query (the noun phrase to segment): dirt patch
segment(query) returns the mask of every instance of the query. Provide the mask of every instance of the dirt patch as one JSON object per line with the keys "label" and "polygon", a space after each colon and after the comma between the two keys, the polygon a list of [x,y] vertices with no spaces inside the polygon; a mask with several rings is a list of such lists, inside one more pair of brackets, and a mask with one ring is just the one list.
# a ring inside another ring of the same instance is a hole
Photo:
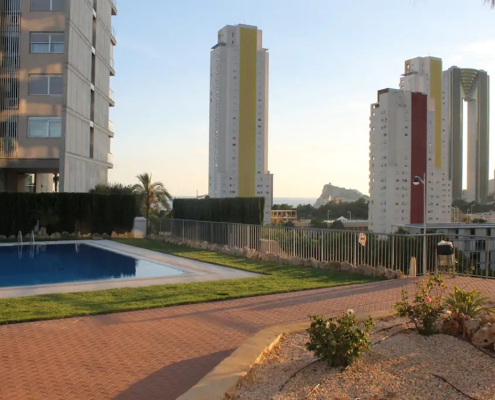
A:
{"label": "dirt patch", "polygon": [[[298,400],[306,398],[310,400],[376,400],[380,399],[465,400],[469,398],[493,400],[495,396],[495,360],[461,339],[441,334],[423,338],[411,329],[406,320],[394,318],[377,322],[373,330],[372,340],[375,344],[365,355],[344,371],[334,368],[328,368],[324,362],[316,361],[315,357],[303,348],[308,339],[307,333],[293,334],[284,336],[277,347],[263,358],[239,384],[234,398],[241,400]],[[462,394],[443,379],[449,382],[467,395]]]}

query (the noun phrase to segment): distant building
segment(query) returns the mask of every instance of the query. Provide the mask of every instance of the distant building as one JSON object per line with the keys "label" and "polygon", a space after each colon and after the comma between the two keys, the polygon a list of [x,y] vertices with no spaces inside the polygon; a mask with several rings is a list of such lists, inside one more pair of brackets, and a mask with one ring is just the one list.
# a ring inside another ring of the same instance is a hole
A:
{"label": "distant building", "polygon": [[454,66],[443,72],[443,81],[444,129],[449,133],[450,143],[449,154],[451,154],[449,166],[449,176],[452,181],[452,191],[454,200],[463,198],[463,158],[464,154],[463,143],[463,104],[465,100],[468,106],[467,137],[467,192],[465,198],[468,201],[484,202],[491,192],[489,186],[489,77],[486,71],[461,68]]}
{"label": "distant building", "polygon": [[369,230],[376,232],[389,233],[397,224],[424,223],[424,184],[412,185],[416,176],[425,181],[427,204],[426,223],[437,223],[450,222],[451,214],[451,186],[448,175],[448,135],[442,128],[441,100],[442,76],[442,63],[440,59],[432,57],[421,57],[405,61],[405,71],[400,80],[400,89],[385,89],[378,91],[378,102],[371,105],[370,128],[370,179]]}
{"label": "distant building", "polygon": [[271,223],[275,225],[278,225],[284,223],[291,222],[295,223],[297,220],[297,211],[295,210],[272,210],[271,213]]}
{"label": "distant building", "polygon": [[114,135],[113,123],[109,120],[109,109],[115,105],[114,95],[110,87],[110,77],[115,75],[113,49],[116,44],[115,32],[112,26],[112,16],[117,15],[116,0],[6,0],[0,2],[1,26],[0,54],[1,58],[0,75],[0,192],[52,192],[57,184],[60,192],[85,192],[99,184],[107,184],[108,170],[114,167],[110,143]]}
{"label": "distant building", "polygon": [[209,174],[209,197],[265,197],[264,223],[270,223],[273,200],[273,176],[268,170],[268,50],[262,47],[262,31],[253,26],[243,25],[227,25],[218,32],[218,42],[211,50],[210,95]]}

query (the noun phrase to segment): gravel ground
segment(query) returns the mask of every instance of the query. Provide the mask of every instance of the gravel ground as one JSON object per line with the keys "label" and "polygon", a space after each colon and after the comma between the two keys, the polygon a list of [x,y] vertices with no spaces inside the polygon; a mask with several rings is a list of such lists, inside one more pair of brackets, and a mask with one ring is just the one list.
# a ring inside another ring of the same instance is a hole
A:
{"label": "gravel ground", "polygon": [[[377,322],[373,332],[388,327],[393,328],[372,334],[372,341],[375,343],[386,337],[390,337],[374,346],[361,358],[343,372],[335,368],[329,369],[324,362],[317,361],[296,374],[280,392],[281,387],[296,371],[315,360],[311,354],[303,348],[308,339],[307,333],[294,334],[283,337],[277,347],[270,353],[239,383],[235,399],[242,400],[297,400],[301,399],[316,400],[377,400],[381,399],[464,400],[469,399],[432,373],[444,378],[468,395],[476,399],[495,399],[495,360],[461,339],[441,334],[428,337],[423,337],[410,330],[392,335],[410,326],[404,319],[391,319]],[[308,396],[309,393],[317,384],[321,384]],[[404,325],[392,327],[400,323]]]}

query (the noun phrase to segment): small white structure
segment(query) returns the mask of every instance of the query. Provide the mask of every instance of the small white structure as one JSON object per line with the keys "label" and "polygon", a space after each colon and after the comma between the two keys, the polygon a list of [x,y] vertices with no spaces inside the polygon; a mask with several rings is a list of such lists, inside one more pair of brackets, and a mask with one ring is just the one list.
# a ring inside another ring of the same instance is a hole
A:
{"label": "small white structure", "polygon": [[132,231],[134,238],[141,238],[141,239],[146,237],[147,220],[143,217],[136,217],[134,220],[133,231]]}

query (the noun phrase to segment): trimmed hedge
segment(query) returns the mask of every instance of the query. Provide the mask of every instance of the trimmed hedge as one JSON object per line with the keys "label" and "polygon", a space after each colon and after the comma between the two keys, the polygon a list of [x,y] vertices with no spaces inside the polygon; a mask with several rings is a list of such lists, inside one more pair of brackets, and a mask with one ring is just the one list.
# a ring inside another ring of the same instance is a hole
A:
{"label": "trimmed hedge", "polygon": [[217,198],[195,199],[175,199],[173,202],[173,217],[179,219],[203,221],[224,222],[250,224],[259,225],[263,223],[265,200],[262,196],[254,198]]}
{"label": "trimmed hedge", "polygon": [[17,235],[20,229],[24,234],[31,232],[39,219],[40,227],[46,227],[48,234],[55,232],[67,232],[72,233],[78,231],[82,233],[110,233],[114,231],[120,233],[132,231],[134,218],[138,215],[139,203],[139,197],[127,194],[105,194],[71,193],[0,193],[0,235]]}

